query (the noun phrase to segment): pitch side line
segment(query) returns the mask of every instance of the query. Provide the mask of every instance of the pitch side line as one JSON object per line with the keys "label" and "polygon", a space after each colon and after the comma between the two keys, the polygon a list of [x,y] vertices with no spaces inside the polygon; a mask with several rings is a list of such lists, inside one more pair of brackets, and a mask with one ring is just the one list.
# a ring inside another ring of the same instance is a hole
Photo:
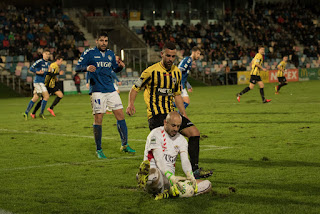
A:
{"label": "pitch side line", "polygon": [[[0,131],[14,132],[17,133],[27,133],[36,134],[47,135],[60,136],[71,137],[88,138],[92,139],[95,137],[91,136],[75,135],[65,134],[51,133],[50,131],[49,133],[45,132],[26,131],[13,130],[5,129],[0,129]],[[211,145],[199,145],[202,147],[200,151],[213,150],[230,149],[234,147],[219,146]],[[106,137],[102,137],[103,139],[112,140],[118,139],[119,138]],[[129,139],[132,141],[139,141],[144,142],[147,140],[143,139]]]}
{"label": "pitch side line", "polygon": [[140,158],[144,156],[142,155],[138,155],[140,156],[123,157],[119,158],[108,158],[104,160],[99,159],[97,160],[93,160],[81,162],[76,162],[64,163],[48,164],[46,165],[30,166],[23,167],[9,168],[0,169],[0,171],[10,171],[23,170],[39,168],[43,168],[59,166],[67,166],[78,165],[91,163],[106,162],[112,161],[114,160],[129,159]]}
{"label": "pitch side line", "polygon": [[[92,139],[95,137],[91,136],[76,135],[64,134],[53,133],[43,132],[27,131],[12,130],[6,129],[0,129],[0,131],[14,132],[21,133],[29,133],[34,134],[51,135],[58,136],[73,137],[88,138],[92,138]],[[103,139],[112,140],[116,139],[117,138],[107,137],[102,137]],[[131,139],[129,140],[136,141],[141,141],[145,142],[147,140],[137,139]]]}

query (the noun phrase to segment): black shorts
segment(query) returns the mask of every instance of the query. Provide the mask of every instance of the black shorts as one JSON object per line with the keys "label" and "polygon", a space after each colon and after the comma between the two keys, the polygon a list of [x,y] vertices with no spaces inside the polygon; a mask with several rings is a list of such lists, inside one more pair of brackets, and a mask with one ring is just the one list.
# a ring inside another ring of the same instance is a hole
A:
{"label": "black shorts", "polygon": [[251,75],[250,82],[250,83],[255,84],[260,81],[262,81],[260,76],[255,75]]}
{"label": "black shorts", "polygon": [[47,88],[49,95],[53,95],[56,93],[54,92],[61,91],[59,87],[58,87],[56,84],[54,88],[47,87]]}
{"label": "black shorts", "polygon": [[279,83],[283,83],[287,81],[286,78],[287,77],[278,77],[278,79]]}
{"label": "black shorts", "polygon": [[[149,127],[150,131],[157,127],[164,126],[164,121],[167,115],[168,114],[159,114],[152,117],[153,118],[148,119]],[[194,125],[190,120],[185,117],[181,115],[182,119],[182,123],[180,127],[179,132],[188,127],[194,126]]]}

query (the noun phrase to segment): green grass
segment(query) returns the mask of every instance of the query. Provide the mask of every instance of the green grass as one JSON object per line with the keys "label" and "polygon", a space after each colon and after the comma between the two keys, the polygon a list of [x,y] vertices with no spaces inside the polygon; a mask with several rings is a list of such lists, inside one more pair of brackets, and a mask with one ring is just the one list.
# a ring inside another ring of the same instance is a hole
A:
{"label": "green grass", "polygon": [[[206,213],[298,213],[320,213],[320,103],[319,99],[320,81],[290,83],[281,89],[280,95],[274,95],[274,84],[266,84],[265,93],[267,98],[272,99],[272,103],[262,104],[258,87],[241,97],[241,104],[236,101],[235,94],[247,86],[194,87],[194,92],[190,94],[191,104],[187,109],[188,116],[201,132],[200,167],[214,168],[214,175],[208,179],[213,183],[213,191],[209,194],[191,198],[156,201],[149,195],[136,188],[135,175],[142,159],[146,138],[149,132],[144,101],[141,92],[136,101],[137,114],[132,117],[126,117],[129,133],[129,144],[138,151],[135,157],[119,153],[120,143],[114,117],[110,115],[105,115],[103,129],[103,147],[108,160],[96,160],[92,129],[93,118],[91,114],[90,99],[88,95],[75,95],[65,96],[55,109],[56,117],[52,117],[46,112],[47,120],[37,119],[24,121],[22,114],[31,98],[22,98],[0,99],[0,209],[16,213]],[[120,93],[126,107],[128,93]],[[182,175],[181,165],[178,160],[177,174]],[[230,192],[229,187],[234,187],[237,192]],[[48,104],[55,100],[51,97]]]}

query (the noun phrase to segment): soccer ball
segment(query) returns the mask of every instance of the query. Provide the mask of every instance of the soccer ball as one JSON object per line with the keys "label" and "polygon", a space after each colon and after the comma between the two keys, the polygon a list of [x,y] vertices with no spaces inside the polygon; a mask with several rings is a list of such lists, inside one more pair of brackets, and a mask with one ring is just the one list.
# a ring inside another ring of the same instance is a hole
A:
{"label": "soccer ball", "polygon": [[184,181],[178,181],[179,185],[177,185],[177,187],[179,191],[179,197],[192,197],[194,194],[194,189],[192,185],[192,182],[190,180],[186,180]]}

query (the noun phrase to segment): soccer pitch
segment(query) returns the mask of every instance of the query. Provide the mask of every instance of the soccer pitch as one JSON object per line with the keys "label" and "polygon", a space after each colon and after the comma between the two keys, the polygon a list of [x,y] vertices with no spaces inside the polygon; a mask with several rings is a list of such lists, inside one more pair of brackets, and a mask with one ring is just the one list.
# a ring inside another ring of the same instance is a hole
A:
{"label": "soccer pitch", "polygon": [[[265,98],[272,99],[272,103],[262,104],[258,87],[242,96],[240,104],[236,100],[236,94],[246,86],[195,87],[194,92],[190,94],[191,103],[187,110],[188,116],[201,132],[200,151],[200,167],[214,169],[214,175],[208,178],[212,183],[213,189],[210,194],[189,198],[166,199],[157,201],[136,187],[135,175],[142,160],[146,138],[149,132],[143,93],[139,93],[135,105],[138,112],[132,117],[126,116],[129,135],[129,143],[138,153],[134,156],[119,153],[120,141],[115,119],[113,115],[105,115],[103,125],[103,137],[102,146],[108,159],[98,160],[95,154],[95,146],[92,130],[93,117],[91,113],[90,97],[86,95],[75,95],[65,96],[55,108],[56,118],[45,112],[46,120],[38,118],[25,121],[22,114],[31,98],[12,98],[0,99],[0,212],[25,213],[164,213],[292,213],[320,213],[320,96],[320,81],[293,82],[282,88],[279,95],[274,94],[274,84],[265,84]],[[121,93],[123,104],[127,107],[128,93]],[[183,176],[179,159],[177,160],[177,174]],[[49,107],[55,98],[50,97]]]}

